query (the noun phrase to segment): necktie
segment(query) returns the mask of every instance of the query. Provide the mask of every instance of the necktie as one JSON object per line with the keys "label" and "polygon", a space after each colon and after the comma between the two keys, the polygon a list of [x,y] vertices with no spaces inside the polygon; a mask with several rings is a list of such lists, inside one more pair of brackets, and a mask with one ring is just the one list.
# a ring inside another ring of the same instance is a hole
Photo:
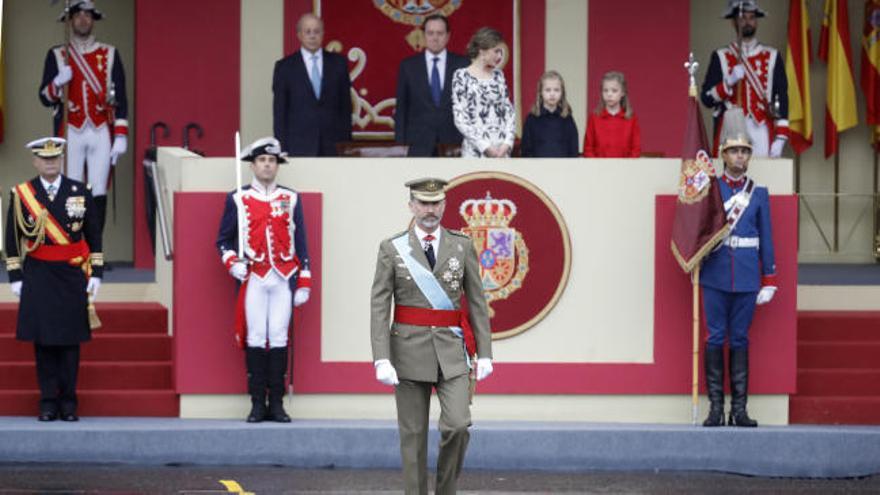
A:
{"label": "necktie", "polygon": [[312,59],[311,82],[316,98],[320,99],[321,89],[321,77],[320,70],[318,64],[318,55],[312,55]]}
{"label": "necktie", "polygon": [[50,184],[47,188],[47,193],[49,200],[50,201],[54,201],[54,198],[56,194],[56,187],[54,184]]}
{"label": "necktie", "polygon": [[441,93],[441,87],[440,76],[438,68],[439,57],[433,57],[433,66],[431,74],[431,92],[434,103],[438,106],[440,105]]}
{"label": "necktie", "polygon": [[435,238],[434,236],[430,234],[424,237],[425,247],[425,253],[430,267],[433,269],[436,263],[435,253],[432,242]]}

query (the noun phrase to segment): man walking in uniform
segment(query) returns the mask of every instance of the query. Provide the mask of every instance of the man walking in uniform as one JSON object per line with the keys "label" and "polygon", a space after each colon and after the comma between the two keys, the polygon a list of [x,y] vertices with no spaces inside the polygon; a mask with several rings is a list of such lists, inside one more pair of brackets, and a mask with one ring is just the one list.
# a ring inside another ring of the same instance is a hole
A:
{"label": "man walking in uniform", "polygon": [[[126,153],[128,128],[125,77],[123,66],[118,50],[111,45],[96,41],[93,32],[94,22],[102,19],[103,15],[90,0],[73,0],[59,18],[60,22],[68,22],[71,35],[69,44],[56,46],[47,52],[39,95],[42,104],[53,109],[55,136],[66,136],[68,150],[66,175],[76,181],[86,181],[91,185],[96,207],[97,221],[102,232],[106,217],[108,184],[111,166],[115,166],[120,156]],[[62,108],[66,100],[67,108]]]}
{"label": "man walking in uniform", "polygon": [[[246,321],[246,336],[238,335],[239,344],[246,347],[246,363],[252,407],[247,422],[260,422],[265,419],[280,422],[291,422],[283,407],[285,380],[288,364],[288,332],[293,307],[305,304],[310,296],[311,278],[302,203],[298,192],[275,183],[280,163],[287,163],[278,141],[271,136],[257,140],[241,153],[244,161],[250,162],[254,177],[251,184],[228,194],[216,244],[223,262],[232,277],[242,282],[237,318]],[[238,257],[238,235],[243,236],[244,260]],[[268,409],[265,403],[268,388]]]}
{"label": "man walking in uniform", "polygon": [[425,52],[404,59],[400,65],[396,92],[395,125],[395,141],[409,145],[408,156],[436,156],[438,144],[461,144],[462,136],[454,124],[451,99],[451,83],[453,71],[469,66],[469,58],[447,51],[447,45],[450,35],[448,18],[440,14],[433,14],[425,18],[423,26],[426,42]]}
{"label": "man walking in uniform", "polygon": [[[395,392],[406,494],[428,494],[427,445],[429,409],[432,389],[436,389],[441,408],[439,427],[441,436],[437,470],[436,494],[454,494],[469,440],[470,413],[469,402],[469,373],[472,366],[465,343],[465,332],[473,331],[476,349],[476,380],[482,380],[492,373],[491,338],[487,305],[484,294],[476,251],[470,238],[463,234],[440,226],[445,206],[445,180],[427,178],[407,182],[410,192],[409,206],[414,218],[414,226],[381,242],[371,296],[371,338],[376,377],[383,384],[395,386]],[[461,311],[460,302],[463,293],[468,298],[468,313]]]}
{"label": "man walking in uniform", "polygon": [[34,343],[37,375],[40,392],[39,421],[78,421],[76,388],[81,344],[91,339],[88,309],[89,297],[95,298],[100,287],[103,264],[101,236],[93,199],[86,185],[61,175],[61,170],[65,141],[60,138],[48,137],[31,142],[27,146],[34,153],[33,164],[39,173],[38,177],[13,187],[6,225],[5,240],[8,273],[12,292],[20,299],[16,335],[17,339]]}
{"label": "man walking in uniform", "polygon": [[703,426],[724,426],[724,342],[729,339],[729,368],[731,391],[731,407],[727,425],[753,427],[758,423],[749,417],[746,409],[749,373],[748,364],[748,333],[756,307],[771,301],[777,289],[775,278],[776,272],[770,215],[769,194],[767,188],[758,186],[746,175],[752,148],[746,130],[745,119],[740,109],[731,109],[725,120],[720,147],[724,165],[723,179],[718,182],[730,229],[729,233],[714,251],[705,258],[700,274],[700,283],[703,289],[703,300],[709,334],[705,355],[705,371],[711,410]]}

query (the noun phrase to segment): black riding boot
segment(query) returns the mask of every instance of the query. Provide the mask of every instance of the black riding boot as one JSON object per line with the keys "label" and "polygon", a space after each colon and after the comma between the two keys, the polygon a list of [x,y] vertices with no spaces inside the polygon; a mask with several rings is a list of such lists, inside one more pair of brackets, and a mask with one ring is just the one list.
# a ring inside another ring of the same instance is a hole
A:
{"label": "black riding boot", "polygon": [[257,423],[263,421],[266,417],[267,413],[266,400],[268,357],[268,352],[265,348],[247,347],[246,352],[246,363],[248,378],[248,392],[251,398],[252,407],[247,419],[247,423]]}
{"label": "black riding boot", "polygon": [[710,410],[706,419],[703,424],[704,427],[709,427],[724,426],[724,364],[723,347],[717,346],[707,345],[705,352],[705,373],[708,397],[710,402]]}
{"label": "black riding boot", "polygon": [[288,361],[288,351],[285,346],[284,348],[271,348],[269,351],[269,372],[268,376],[269,396],[269,412],[266,419],[284,423],[291,422],[291,418],[286,413],[283,407],[283,401],[285,385],[285,379]]}
{"label": "black riding boot", "polygon": [[107,208],[107,195],[102,195],[100,196],[94,196],[94,203],[96,208],[98,223],[100,227],[100,232],[103,232],[105,227]]}
{"label": "black riding boot", "polygon": [[728,426],[756,427],[758,423],[749,417],[746,409],[748,390],[749,367],[748,358],[748,347],[739,349],[730,348],[730,371],[731,393],[731,412],[729,417]]}

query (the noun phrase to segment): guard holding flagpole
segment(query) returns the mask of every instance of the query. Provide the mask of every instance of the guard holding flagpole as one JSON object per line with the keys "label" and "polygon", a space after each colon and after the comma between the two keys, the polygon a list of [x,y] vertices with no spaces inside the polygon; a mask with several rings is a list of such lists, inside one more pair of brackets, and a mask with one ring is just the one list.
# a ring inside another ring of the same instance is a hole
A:
{"label": "guard holding flagpole", "polygon": [[265,419],[283,423],[292,421],[283,408],[283,400],[288,359],[288,332],[293,308],[306,303],[310,298],[311,277],[303,209],[300,195],[295,191],[277,184],[276,179],[280,164],[286,163],[286,153],[282,152],[279,141],[271,136],[256,140],[242,152],[242,160],[250,163],[254,178],[250,185],[240,187],[227,195],[216,244],[223,263],[231,276],[241,282],[236,312],[236,339],[239,346],[246,348],[246,364],[248,376],[248,391],[253,405],[246,421],[259,423]]}
{"label": "guard holding flagpole", "polygon": [[52,108],[55,135],[66,137],[68,150],[65,174],[75,180],[87,182],[91,185],[97,212],[97,220],[102,231],[106,220],[107,196],[111,173],[111,167],[115,166],[120,156],[126,153],[128,129],[125,73],[119,52],[114,46],[97,41],[93,33],[94,22],[104,18],[92,0],[72,0],[58,18],[59,22],[69,22],[70,38],[68,43],[51,48],[46,55],[39,97],[43,105]]}
{"label": "guard holding flagpole", "polygon": [[101,235],[92,195],[85,184],[61,175],[65,139],[46,137],[27,144],[34,156],[33,163],[39,174],[36,178],[15,186],[12,191],[5,232],[5,246],[11,290],[19,300],[16,339],[34,343],[37,375],[40,392],[39,421],[78,421],[76,389],[80,355],[80,344],[91,339],[91,329],[100,324],[89,310],[101,284],[103,261]]}
{"label": "guard holding flagpole", "polygon": [[749,331],[756,306],[771,302],[777,289],[775,281],[776,271],[770,213],[769,193],[766,187],[757,186],[746,174],[752,153],[752,147],[746,130],[745,117],[738,108],[727,112],[721,136],[720,149],[725,168],[719,186],[726,213],[729,232],[716,249],[704,259],[699,281],[703,290],[703,302],[709,334],[706,346],[705,366],[707,386],[711,409],[703,426],[722,426],[724,422],[724,341],[729,340],[729,374],[731,389],[731,404],[728,425],[754,427],[758,423],[749,417],[746,409],[749,374]]}

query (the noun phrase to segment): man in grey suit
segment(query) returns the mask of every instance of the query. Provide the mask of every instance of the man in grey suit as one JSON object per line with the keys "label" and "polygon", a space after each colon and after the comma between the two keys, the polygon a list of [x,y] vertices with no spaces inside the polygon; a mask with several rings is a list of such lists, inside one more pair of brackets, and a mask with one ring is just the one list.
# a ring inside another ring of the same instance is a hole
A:
{"label": "man in grey suit", "polygon": [[[437,467],[436,494],[451,494],[455,491],[469,439],[470,413],[469,401],[470,369],[475,364],[476,380],[482,380],[492,373],[491,337],[487,305],[484,294],[476,251],[470,238],[461,232],[440,227],[445,205],[445,180],[428,178],[407,182],[410,192],[409,206],[415,219],[413,227],[381,242],[371,297],[371,342],[377,380],[395,388],[405,490],[406,494],[427,494],[427,438],[431,389],[436,389],[441,409],[438,427],[441,435]],[[476,363],[468,356],[463,333],[472,331],[475,342]],[[462,293],[468,298],[468,312],[460,311]]]}
{"label": "man in grey suit", "polygon": [[394,119],[395,123],[395,141],[409,145],[409,156],[436,156],[436,144],[461,144],[462,136],[454,125],[451,100],[451,79],[455,70],[468,66],[470,62],[466,57],[447,51],[446,47],[450,36],[448,19],[442,15],[434,14],[427,17],[423,24],[426,42],[425,52],[407,58],[402,61],[399,68]]}

